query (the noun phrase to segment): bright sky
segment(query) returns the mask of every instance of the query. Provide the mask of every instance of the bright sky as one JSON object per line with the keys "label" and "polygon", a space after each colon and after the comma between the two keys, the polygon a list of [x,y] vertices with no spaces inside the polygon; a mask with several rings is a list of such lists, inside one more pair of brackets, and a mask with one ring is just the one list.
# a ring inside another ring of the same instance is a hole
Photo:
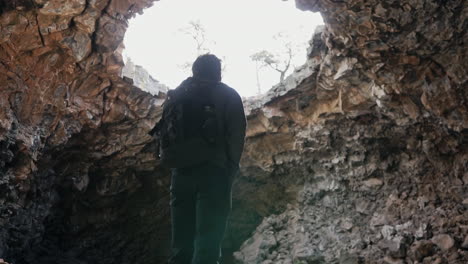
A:
{"label": "bright sky", "polygon": [[[256,64],[249,58],[253,53],[263,50],[284,53],[284,41],[275,41],[273,37],[280,32],[289,36],[289,41],[298,46],[298,51],[292,63],[297,67],[305,63],[306,55],[306,48],[316,26],[323,23],[320,14],[301,11],[295,7],[295,1],[269,0],[162,0],[154,3],[153,7],[145,10],[143,14],[131,20],[124,41],[125,47],[124,56],[130,57],[135,64],[143,66],[153,77],[171,88],[175,88],[183,80],[192,74],[190,68],[184,69],[182,65],[193,62],[197,56],[196,42],[186,33],[181,29],[188,28],[190,21],[197,21],[204,27],[206,39],[205,46],[213,54],[221,58],[226,66],[223,76],[223,82],[234,88],[243,96],[250,96],[258,94],[256,74]],[[260,69],[259,73],[260,85],[263,93],[279,82],[279,73],[265,67]]]}

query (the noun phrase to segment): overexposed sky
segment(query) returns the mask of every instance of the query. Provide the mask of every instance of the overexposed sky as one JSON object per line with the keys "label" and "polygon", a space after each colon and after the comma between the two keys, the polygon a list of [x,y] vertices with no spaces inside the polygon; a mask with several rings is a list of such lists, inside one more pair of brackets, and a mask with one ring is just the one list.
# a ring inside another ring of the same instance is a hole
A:
{"label": "overexposed sky", "polygon": [[[306,60],[306,48],[316,26],[323,23],[319,13],[304,12],[297,9],[293,0],[285,1],[277,0],[162,0],[154,3],[153,7],[145,10],[143,14],[131,20],[124,41],[125,46],[124,55],[130,57],[135,64],[143,66],[156,79],[172,88],[191,75],[191,70],[181,66],[189,62],[193,62],[197,56],[196,42],[186,33],[181,29],[188,28],[190,21],[198,21],[205,29],[206,40],[205,45],[210,52],[221,58],[226,66],[223,76],[223,81],[235,89],[243,96],[250,96],[258,94],[255,63],[250,59],[250,55],[263,49],[274,52],[284,53],[284,41],[275,41],[273,37],[279,33],[287,35],[289,40],[298,46],[298,51],[293,61],[294,66],[301,66]],[[279,81],[279,73],[262,67],[259,72],[261,91],[265,92]]]}

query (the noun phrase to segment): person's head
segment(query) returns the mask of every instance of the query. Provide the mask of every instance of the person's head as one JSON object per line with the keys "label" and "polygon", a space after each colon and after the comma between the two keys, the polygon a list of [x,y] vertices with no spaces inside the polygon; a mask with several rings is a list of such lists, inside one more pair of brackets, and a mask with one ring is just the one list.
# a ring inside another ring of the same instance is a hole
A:
{"label": "person's head", "polygon": [[205,80],[216,81],[221,81],[221,61],[215,55],[211,54],[205,54],[198,57],[193,64],[192,69],[193,77]]}

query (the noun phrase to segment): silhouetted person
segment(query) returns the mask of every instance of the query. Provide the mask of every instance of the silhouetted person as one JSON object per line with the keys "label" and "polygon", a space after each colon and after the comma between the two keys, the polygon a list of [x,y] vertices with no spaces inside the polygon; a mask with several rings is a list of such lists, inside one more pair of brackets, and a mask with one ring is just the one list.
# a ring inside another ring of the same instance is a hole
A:
{"label": "silhouetted person", "polygon": [[228,215],[231,209],[231,188],[233,177],[238,171],[239,161],[243,150],[246,124],[245,116],[241,98],[235,90],[221,82],[221,61],[215,56],[208,53],[197,58],[192,67],[193,76],[183,81],[181,85],[168,93],[168,98],[165,102],[162,119],[155,128],[160,138],[160,155],[162,164],[172,168],[171,191],[172,250],[169,264],[217,264],[221,254],[221,244],[225,231]]}

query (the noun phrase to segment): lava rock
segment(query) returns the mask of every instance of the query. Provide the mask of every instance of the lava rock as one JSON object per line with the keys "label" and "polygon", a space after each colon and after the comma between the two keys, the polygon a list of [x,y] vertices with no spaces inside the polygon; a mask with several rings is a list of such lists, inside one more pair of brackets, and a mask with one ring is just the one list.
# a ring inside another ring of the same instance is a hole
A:
{"label": "lava rock", "polygon": [[454,247],[455,243],[454,239],[449,235],[447,234],[439,234],[441,235],[434,236],[431,241],[444,251],[450,250],[450,249]]}

